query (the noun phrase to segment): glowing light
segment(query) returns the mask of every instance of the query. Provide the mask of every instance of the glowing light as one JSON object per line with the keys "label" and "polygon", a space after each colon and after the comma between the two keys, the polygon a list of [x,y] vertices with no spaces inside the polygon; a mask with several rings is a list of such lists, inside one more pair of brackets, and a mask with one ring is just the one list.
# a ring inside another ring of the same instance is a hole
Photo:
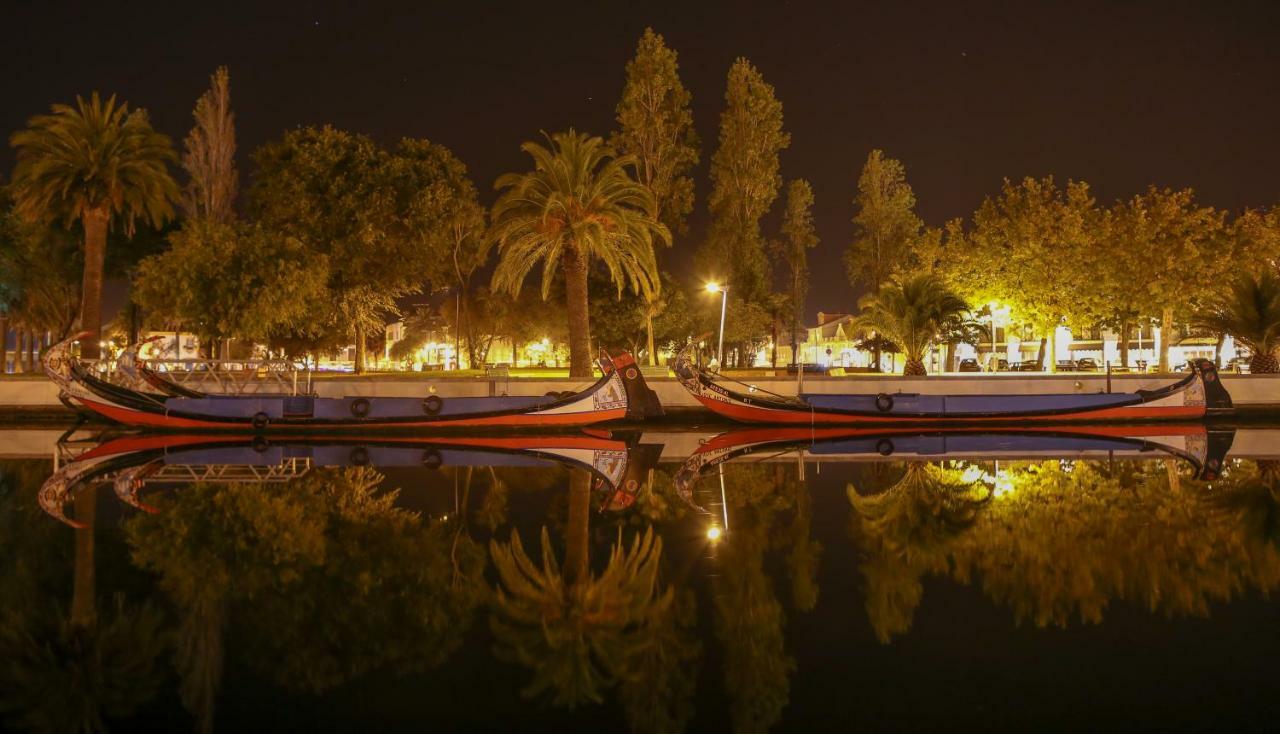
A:
{"label": "glowing light", "polygon": [[722,536],[722,529],[713,525],[707,529],[706,536],[710,541],[715,542]]}
{"label": "glowing light", "polygon": [[721,285],[713,281],[706,284],[704,289],[709,293],[719,293],[722,289]]}

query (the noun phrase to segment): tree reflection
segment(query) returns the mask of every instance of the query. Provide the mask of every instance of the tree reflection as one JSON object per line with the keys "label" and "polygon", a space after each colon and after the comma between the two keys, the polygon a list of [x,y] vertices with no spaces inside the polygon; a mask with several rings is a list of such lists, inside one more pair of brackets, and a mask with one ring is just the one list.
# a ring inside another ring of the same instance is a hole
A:
{"label": "tree reflection", "polygon": [[[46,522],[36,503],[36,490],[49,473],[46,463],[28,462],[24,467],[6,463],[0,470],[0,511],[4,531],[0,546],[5,568],[0,614],[0,710],[16,728],[31,731],[105,731],[107,719],[127,717],[158,694],[162,675],[156,659],[167,644],[161,613],[150,604],[132,605],[117,594],[105,614],[99,614],[95,571],[96,493],[92,487],[76,496],[76,516],[83,526],[75,531],[70,567],[59,563],[67,543],[64,527]],[[72,576],[70,605],[64,596],[67,570]]]}
{"label": "tree reflection", "polygon": [[791,674],[795,671],[796,663],[787,653],[784,634],[786,617],[775,586],[764,569],[767,552],[782,551],[791,580],[792,601],[799,612],[811,609],[818,596],[816,577],[821,546],[809,538],[809,502],[804,486],[784,465],[753,465],[725,466],[726,497],[730,527],[715,547],[717,574],[712,578],[716,633],[725,653],[725,685],[731,701],[731,718],[736,732],[765,731],[777,723],[789,699]]}
{"label": "tree reflection", "polygon": [[[868,615],[882,642],[908,629],[920,597],[923,574],[948,575],[960,583],[977,583],[987,596],[1012,610],[1016,619],[1041,626],[1099,622],[1113,601],[1132,603],[1166,616],[1208,615],[1210,602],[1229,600],[1248,588],[1269,591],[1280,585],[1280,551],[1275,542],[1280,493],[1272,467],[1241,461],[1210,484],[1192,479],[1162,461],[1137,462],[1122,470],[1099,462],[1050,461],[1013,463],[966,486],[961,472],[925,465],[911,472],[921,479],[876,497],[862,498],[851,490],[855,541],[863,552]],[[993,486],[997,498],[988,503],[971,503],[975,486]]]}
{"label": "tree reflection", "polygon": [[575,469],[570,475],[568,520],[565,529],[565,564],[560,567],[546,526],[541,530],[541,563],[530,559],[517,532],[507,544],[492,540],[489,551],[499,578],[491,621],[499,657],[531,669],[534,676],[522,693],[528,697],[549,696],[554,703],[571,709],[584,704],[602,702],[604,693],[614,686],[634,731],[670,731],[682,729],[691,712],[688,701],[692,680],[688,663],[698,650],[687,637],[692,615],[691,599],[678,600],[673,589],[661,589],[658,579],[663,553],[662,541],[649,525],[626,545],[620,528],[602,573],[593,574],[589,557],[591,498],[591,474]]}
{"label": "tree reflection", "polygon": [[442,663],[459,644],[482,593],[483,549],[448,526],[395,507],[396,492],[378,492],[383,477],[370,469],[319,470],[285,484],[193,484],[157,500],[158,514],[134,516],[126,528],[136,564],[160,575],[159,587],[172,599],[180,614],[176,664],[182,677],[182,699],[204,728],[210,727],[222,662],[222,639],[227,622],[234,622],[250,663],[288,689],[320,692],[380,666],[413,670]]}

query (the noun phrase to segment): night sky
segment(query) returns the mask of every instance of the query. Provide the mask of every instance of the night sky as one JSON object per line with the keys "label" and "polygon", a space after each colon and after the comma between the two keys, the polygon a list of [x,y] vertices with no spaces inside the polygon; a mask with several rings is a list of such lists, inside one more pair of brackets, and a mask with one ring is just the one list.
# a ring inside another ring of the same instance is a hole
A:
{"label": "night sky", "polygon": [[[2,13],[0,133],[4,138],[50,104],[95,90],[114,93],[151,112],[154,124],[180,144],[191,124],[190,111],[216,65],[230,66],[243,173],[249,173],[248,152],[293,126],[328,123],[391,143],[401,136],[425,137],[449,147],[468,165],[486,203],[493,202],[492,181],[501,173],[528,167],[519,142],[571,126],[605,136],[611,128],[627,62],[645,25],[652,25],[677,52],[704,145],[693,231],[665,255],[668,267],[693,280],[690,257],[706,226],[707,169],[716,140],[726,71],[736,56],[748,56],[777,90],[793,144],[783,155],[783,177],[805,177],[814,184],[821,246],[814,254],[810,311],[847,309],[854,299],[839,259],[851,235],[852,197],[866,153],[876,146],[904,162],[927,224],[967,215],[1006,178],[1049,174],[1088,181],[1104,203],[1156,185],[1195,188],[1205,203],[1232,209],[1280,203],[1280,3],[781,3],[716,5],[691,0],[670,6],[644,2],[526,3],[444,2],[380,3],[164,3],[10,3]],[[7,179],[14,157],[6,145],[0,153],[0,175]]]}

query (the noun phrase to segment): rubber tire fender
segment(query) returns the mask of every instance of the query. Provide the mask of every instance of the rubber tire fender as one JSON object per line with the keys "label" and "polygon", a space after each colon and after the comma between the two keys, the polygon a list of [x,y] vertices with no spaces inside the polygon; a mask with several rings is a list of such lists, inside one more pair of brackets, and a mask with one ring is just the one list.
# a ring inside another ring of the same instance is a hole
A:
{"label": "rubber tire fender", "polygon": [[258,412],[252,417],[251,422],[252,427],[256,430],[259,431],[266,429],[270,422],[270,417],[264,412]]}
{"label": "rubber tire fender", "polygon": [[350,412],[354,417],[361,418],[368,416],[370,409],[370,401],[366,398],[356,398],[350,405]]}
{"label": "rubber tire fender", "polygon": [[443,399],[437,395],[430,395],[422,400],[422,408],[425,414],[434,416],[439,414],[443,406]]}
{"label": "rubber tire fender", "polygon": [[875,402],[876,408],[879,412],[884,413],[891,411],[894,405],[894,400],[892,396],[885,393],[881,393],[876,396]]}
{"label": "rubber tire fender", "polygon": [[440,451],[434,448],[427,448],[422,455],[421,462],[424,467],[430,470],[438,470],[444,463],[443,457]]}

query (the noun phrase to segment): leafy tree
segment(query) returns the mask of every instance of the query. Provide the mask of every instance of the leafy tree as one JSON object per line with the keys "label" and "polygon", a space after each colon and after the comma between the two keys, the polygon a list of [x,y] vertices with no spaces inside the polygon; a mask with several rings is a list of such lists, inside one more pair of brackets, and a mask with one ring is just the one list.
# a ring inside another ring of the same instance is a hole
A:
{"label": "leafy tree", "polygon": [[187,219],[202,219],[224,223],[230,222],[234,217],[233,204],[238,191],[238,174],[235,164],[236,140],[233,115],[230,105],[229,73],[226,67],[218,67],[210,78],[210,88],[198,99],[194,112],[195,126],[186,138],[182,164],[190,179],[182,195],[182,207]]}
{"label": "leafy tree", "polygon": [[1235,266],[1227,238],[1223,213],[1198,205],[1190,189],[1174,190],[1151,187],[1147,191],[1113,207],[1110,212],[1112,244],[1099,252],[1088,274],[1112,284],[1104,290],[1106,301],[1123,322],[1131,313],[1160,320],[1162,341],[1159,368],[1163,373],[1169,370],[1168,348],[1174,344],[1174,317],[1186,318],[1212,295],[1214,284],[1231,277]]}
{"label": "leafy tree", "polygon": [[924,356],[944,337],[946,331],[973,327],[971,319],[967,318],[970,306],[935,275],[921,274],[900,283],[891,282],[882,287],[877,294],[864,296],[860,301],[861,313],[854,323],[859,327],[873,330],[900,345],[906,356],[903,375],[925,375]]}
{"label": "leafy tree", "polygon": [[729,70],[725,95],[725,108],[720,117],[719,145],[711,161],[712,190],[709,200],[712,222],[702,254],[702,271],[726,276],[733,294],[747,302],[762,306],[770,288],[769,269],[759,222],[774,203],[782,183],[779,156],[790,144],[790,135],[783,131],[782,103],[775,97],[773,88],[746,58],[738,58]]}
{"label": "leafy tree", "polygon": [[144,109],[129,111],[127,104],[117,104],[114,95],[103,102],[95,91],[88,101],[78,97],[75,106],[55,104],[51,114],[31,117],[27,128],[13,134],[9,140],[18,153],[11,185],[19,212],[28,220],[78,222],[84,231],[84,264],[80,324],[89,335],[82,344],[82,357],[98,358],[101,327],[101,299],[107,234],[113,219],[121,223],[126,233],[131,235],[138,221],[158,226],[170,218],[178,190],[166,167],[175,157],[169,138],[153,130]]}
{"label": "leafy tree", "polygon": [[306,332],[323,333],[331,324],[356,340],[356,371],[363,371],[368,332],[382,329],[384,313],[396,313],[396,299],[418,291],[449,257],[459,197],[466,197],[460,189],[455,159],[446,148],[420,140],[402,140],[394,152],[383,150],[367,137],[326,127],[293,129],[281,141],[266,145],[253,154],[257,170],[251,194],[252,209],[266,229],[273,236],[294,238],[316,256],[326,256],[329,264],[328,286],[334,306]]}
{"label": "leafy tree", "polygon": [[998,301],[1009,306],[1015,320],[1032,326],[1042,336],[1040,362],[1048,352],[1048,370],[1056,369],[1051,342],[1063,321],[1089,326],[1097,321],[1091,292],[1095,280],[1093,268],[1088,265],[1096,251],[1099,214],[1086,183],[1069,181],[1065,190],[1059,189],[1050,176],[1043,179],[1026,178],[1018,185],[1006,180],[999,197],[988,197],[974,215],[972,232],[953,248],[949,276],[972,302]]}
{"label": "leafy tree", "polygon": [[326,297],[327,261],[310,253],[295,238],[270,236],[260,225],[217,222],[211,219],[192,219],[170,237],[172,248],[162,254],[146,259],[139,265],[133,287],[133,299],[156,319],[179,324],[201,336],[204,343],[211,345],[226,337],[265,342],[274,331],[306,323],[311,310]]}
{"label": "leafy tree", "polygon": [[549,136],[550,147],[527,141],[521,148],[534,159],[534,171],[522,174],[509,173],[499,178],[495,186],[503,192],[493,209],[492,222],[501,257],[493,276],[493,288],[518,295],[528,274],[542,262],[542,298],[548,297],[557,271],[564,282],[570,353],[570,377],[590,377],[591,373],[588,273],[594,261],[603,263],[620,294],[625,286],[644,296],[660,288],[653,241],[670,242],[670,231],[655,218],[654,199],[650,190],[636,181],[629,170],[636,162],[631,156],[618,157],[598,138],[570,131]]}
{"label": "leafy tree", "polygon": [[1251,351],[1250,372],[1257,374],[1271,374],[1280,371],[1275,351],[1280,347],[1280,279],[1273,268],[1265,267],[1257,276],[1244,275],[1232,283],[1227,293],[1216,303],[1200,312],[1195,320],[1197,325],[1216,333],[1228,334]]}
{"label": "leafy tree", "polygon": [[[665,45],[663,38],[647,27],[639,42],[635,56],[627,65],[627,78],[617,110],[619,129],[610,138],[610,145],[621,154],[635,156],[637,180],[654,194],[655,216],[673,232],[683,235],[687,230],[686,218],[693,208],[694,194],[693,180],[689,174],[698,161],[700,143],[689,106],[692,97],[679,78],[676,52]],[[658,293],[646,297],[645,321],[650,364],[656,364],[653,318],[661,312]]]}
{"label": "leafy tree", "polygon": [[781,231],[782,239],[774,244],[780,259],[786,265],[788,286],[787,319],[791,345],[792,361],[798,363],[798,335],[803,329],[803,317],[809,284],[808,250],[818,246],[819,240],[814,227],[812,211],[814,200],[811,184],[802,178],[789,182]]}

